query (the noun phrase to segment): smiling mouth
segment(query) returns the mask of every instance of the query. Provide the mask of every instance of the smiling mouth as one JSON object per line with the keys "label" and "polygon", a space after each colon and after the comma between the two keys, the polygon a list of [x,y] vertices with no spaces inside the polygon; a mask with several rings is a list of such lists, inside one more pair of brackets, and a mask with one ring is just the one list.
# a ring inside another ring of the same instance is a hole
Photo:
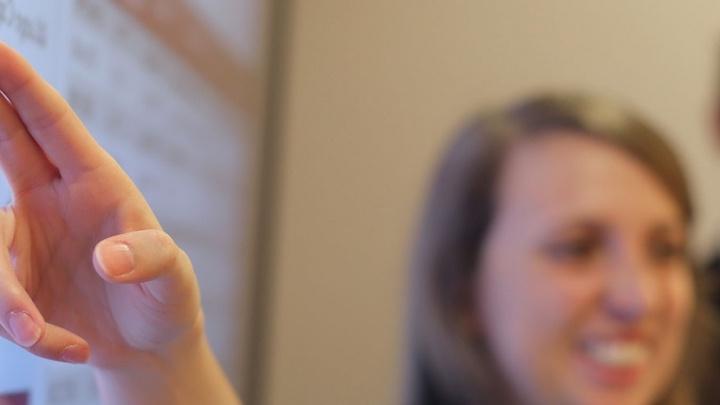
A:
{"label": "smiling mouth", "polygon": [[625,388],[637,383],[651,356],[651,349],[645,341],[611,340],[585,341],[580,348],[582,365],[589,375],[592,381],[600,385],[618,388]]}
{"label": "smiling mouth", "polygon": [[597,342],[585,345],[584,350],[588,357],[601,365],[608,367],[616,367],[623,368],[640,366],[646,363],[650,356],[650,350],[646,344],[635,342],[625,342],[612,341],[608,342]]}

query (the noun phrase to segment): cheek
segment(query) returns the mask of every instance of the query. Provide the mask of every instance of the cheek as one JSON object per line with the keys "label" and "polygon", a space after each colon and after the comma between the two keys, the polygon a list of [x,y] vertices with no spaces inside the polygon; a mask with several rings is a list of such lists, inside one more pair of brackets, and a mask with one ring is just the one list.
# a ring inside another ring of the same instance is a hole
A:
{"label": "cheek", "polygon": [[588,275],[569,275],[561,269],[544,265],[536,260],[519,260],[515,258],[504,262],[488,263],[479,286],[478,313],[481,317],[481,324],[489,344],[505,375],[524,392],[535,392],[543,386],[554,385],[551,380],[557,379],[559,370],[563,369],[562,363],[569,355],[567,348],[571,347],[577,328],[587,317],[591,316],[597,283]]}
{"label": "cheek", "polygon": [[675,347],[670,352],[679,352],[686,342],[692,316],[696,310],[694,285],[689,272],[679,272],[665,280],[665,305],[663,308],[662,319],[664,319],[664,330],[667,337],[673,337],[673,339],[665,339],[668,345]]}
{"label": "cheek", "polygon": [[591,314],[596,305],[600,282],[593,274],[568,274],[567,270],[545,265],[539,261],[506,261],[505,266],[487,267],[477,288],[479,297],[477,301],[482,328],[489,332],[493,329],[503,330],[511,329],[522,335],[528,335],[545,340],[560,338]]}
{"label": "cheek", "polygon": [[679,272],[667,282],[667,293],[669,304],[669,319],[678,326],[687,326],[691,317],[695,310],[695,290],[692,278],[689,271]]}
{"label": "cheek", "polygon": [[529,308],[533,313],[533,319],[550,326],[559,334],[566,335],[569,329],[573,329],[585,320],[597,309],[598,298],[602,283],[595,273],[587,273],[583,274],[552,266],[537,265],[536,270],[537,275],[533,281],[535,293],[530,297],[534,300],[529,304]]}

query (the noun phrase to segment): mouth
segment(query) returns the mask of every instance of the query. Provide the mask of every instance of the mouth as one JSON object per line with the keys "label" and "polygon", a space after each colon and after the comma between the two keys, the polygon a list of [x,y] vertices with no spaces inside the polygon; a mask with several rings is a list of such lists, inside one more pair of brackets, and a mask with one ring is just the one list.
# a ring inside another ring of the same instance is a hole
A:
{"label": "mouth", "polygon": [[647,341],[641,340],[601,339],[584,341],[580,346],[579,355],[581,367],[594,383],[601,386],[611,388],[628,388],[637,383],[647,367],[651,354],[651,348]]}

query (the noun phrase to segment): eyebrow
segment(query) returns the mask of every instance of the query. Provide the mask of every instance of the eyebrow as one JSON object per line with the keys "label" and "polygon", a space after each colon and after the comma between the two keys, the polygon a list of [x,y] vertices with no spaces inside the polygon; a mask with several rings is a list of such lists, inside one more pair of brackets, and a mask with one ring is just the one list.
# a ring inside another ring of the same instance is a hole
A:
{"label": "eyebrow", "polygon": [[672,224],[663,223],[655,226],[651,228],[650,233],[655,234],[669,234],[667,235],[679,234],[684,240],[687,235],[687,230],[685,226],[671,225]]}
{"label": "eyebrow", "polygon": [[[549,229],[550,233],[557,233],[579,231],[587,231],[598,232],[607,229],[607,224],[602,221],[590,218],[585,218],[581,219],[571,219],[557,226],[553,226]],[[687,227],[679,223],[669,223],[663,220],[664,221],[657,221],[649,228],[648,233],[653,234],[662,234],[673,235],[678,234],[681,238],[686,238],[687,232]]]}

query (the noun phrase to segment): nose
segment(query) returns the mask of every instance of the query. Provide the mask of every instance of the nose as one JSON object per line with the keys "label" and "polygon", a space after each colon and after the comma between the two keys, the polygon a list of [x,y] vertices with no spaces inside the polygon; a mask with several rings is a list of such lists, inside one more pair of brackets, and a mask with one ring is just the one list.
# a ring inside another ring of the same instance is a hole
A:
{"label": "nose", "polygon": [[612,318],[624,322],[634,322],[646,316],[656,308],[659,296],[658,285],[650,260],[639,251],[632,251],[628,248],[617,254],[608,267],[607,272],[607,282],[605,292],[605,305],[608,313]]}

